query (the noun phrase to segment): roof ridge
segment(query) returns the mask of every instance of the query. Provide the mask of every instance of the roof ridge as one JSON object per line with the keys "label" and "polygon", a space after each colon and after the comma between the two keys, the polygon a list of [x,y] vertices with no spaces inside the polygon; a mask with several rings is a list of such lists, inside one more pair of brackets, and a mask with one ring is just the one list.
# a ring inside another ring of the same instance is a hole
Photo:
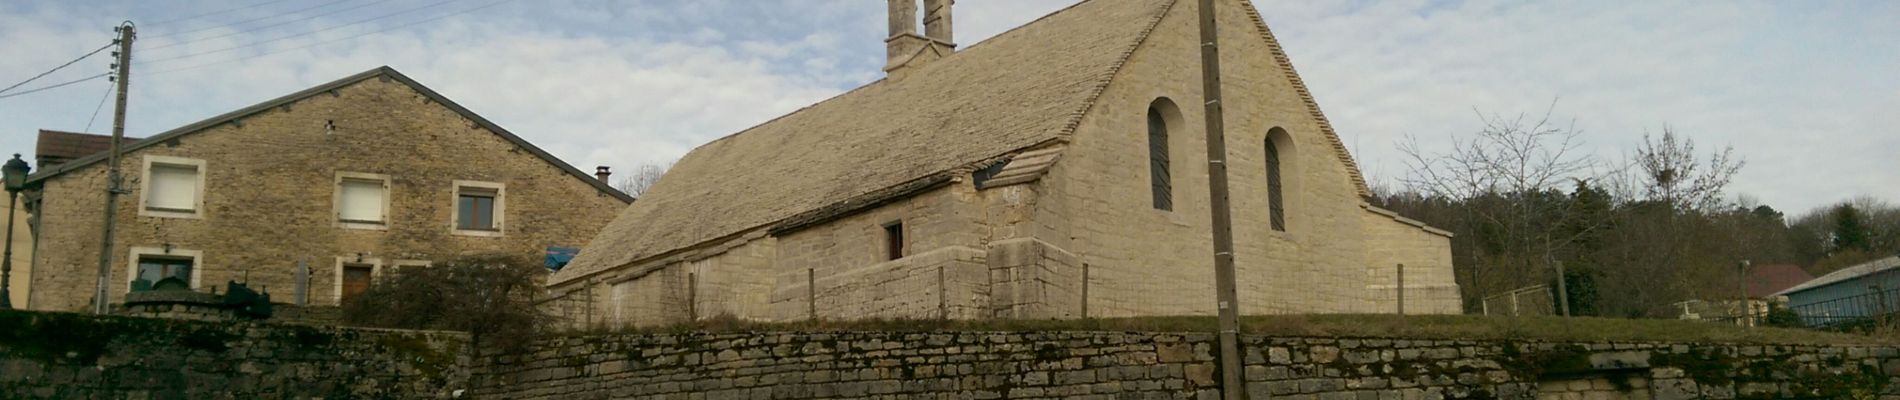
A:
{"label": "roof ridge", "polygon": [[1356,162],[1319,106],[1314,96],[1304,83],[1281,44],[1273,35],[1262,14],[1249,2],[1241,0],[1242,6],[1268,45],[1274,56],[1276,63],[1286,72],[1286,76],[1312,115],[1319,124],[1321,129],[1340,158],[1346,165],[1350,178],[1361,197],[1371,197],[1371,191]]}
{"label": "roof ridge", "polygon": [[[634,198],[591,176],[520,137],[388,66],[384,65],[264,101],[155,134],[144,139],[123,144],[122,152],[136,151],[178,137],[201,132],[219,124],[253,115],[380,76],[394,80],[486,130],[528,151],[606,194],[630,203]],[[104,160],[109,155],[101,152],[76,159],[31,175],[27,178],[28,182],[39,182]]]}
{"label": "roof ridge", "polygon": [[[838,99],[844,98],[853,93],[867,89],[882,83],[889,82],[889,74],[858,86],[838,94],[788,112],[726,135],[714,139],[693,149],[697,149],[751,132],[759,128]],[[1046,14],[1033,20],[998,33],[971,45],[952,52],[942,59],[946,60],[957,57],[970,50],[978,48],[995,40],[1096,0],[1082,0],[1058,10]],[[1141,35],[1141,41],[1145,41],[1148,32],[1144,31]],[[1120,62],[1113,69],[1119,70]],[[1094,102],[1092,95],[1090,103]],[[1168,0],[1172,2],[1177,0]]]}

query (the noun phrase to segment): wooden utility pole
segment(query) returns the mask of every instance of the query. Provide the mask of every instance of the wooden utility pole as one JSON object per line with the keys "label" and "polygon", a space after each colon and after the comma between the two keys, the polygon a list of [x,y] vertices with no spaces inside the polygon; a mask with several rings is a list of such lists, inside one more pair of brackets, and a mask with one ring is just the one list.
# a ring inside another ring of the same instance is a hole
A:
{"label": "wooden utility pole", "polygon": [[[114,120],[110,145],[105,198],[103,233],[94,303],[94,313],[103,315],[109,312],[109,286],[118,195],[123,191],[121,187],[122,179],[120,167],[121,144],[124,134],[130,68],[132,56],[132,45],[136,36],[134,23],[126,21],[114,29],[120,34],[115,67],[116,95]],[[134,275],[138,271],[129,271]]]}
{"label": "wooden utility pole", "polygon": [[1239,326],[1234,254],[1227,174],[1221,87],[1216,10],[1214,0],[1199,0],[1199,27],[1203,73],[1203,84],[1207,141],[1210,204],[1212,220],[1219,329],[1219,360],[1223,398],[1231,400],[1243,399],[1245,394],[1238,341]]}

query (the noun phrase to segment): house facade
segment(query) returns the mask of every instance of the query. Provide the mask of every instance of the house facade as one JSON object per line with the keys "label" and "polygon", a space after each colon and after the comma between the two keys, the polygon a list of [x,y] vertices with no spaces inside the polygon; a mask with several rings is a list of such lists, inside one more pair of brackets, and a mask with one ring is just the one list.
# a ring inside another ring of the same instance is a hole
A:
{"label": "house facade", "polygon": [[[1179,0],[1088,0],[961,50],[951,35],[950,1],[892,1],[886,78],[697,148],[586,246],[572,264],[549,279],[568,317],[583,325],[654,325],[723,315],[770,321],[832,318],[1058,318],[1213,314],[1216,309],[1196,1]],[[1404,306],[1407,313],[1460,312],[1447,233],[1365,203],[1369,192],[1359,171],[1257,12],[1246,0],[1217,1],[1225,97],[1225,126],[1241,312],[1246,313],[1397,313],[1402,263]]]}
{"label": "house facade", "polygon": [[[333,305],[366,288],[375,277],[394,267],[424,266],[472,253],[502,253],[537,259],[550,247],[579,246],[633,199],[390,68],[381,67],[126,144],[120,164],[124,180],[117,204],[106,303],[118,304],[126,293],[171,282],[204,292],[232,280],[270,293],[276,302]],[[107,181],[105,154],[95,154],[43,167],[29,178],[34,245],[29,308],[75,312],[91,308],[98,276]],[[299,276],[306,276],[302,298],[297,298]]]}

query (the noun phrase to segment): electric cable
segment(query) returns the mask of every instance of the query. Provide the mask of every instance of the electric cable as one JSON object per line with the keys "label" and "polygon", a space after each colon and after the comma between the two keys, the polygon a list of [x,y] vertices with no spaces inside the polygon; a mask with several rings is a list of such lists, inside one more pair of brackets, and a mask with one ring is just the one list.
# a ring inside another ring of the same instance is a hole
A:
{"label": "electric cable", "polygon": [[48,75],[98,53],[117,44],[116,40],[88,53],[45,72],[39,74],[33,77],[12,85],[0,90],[0,95],[6,92]]}

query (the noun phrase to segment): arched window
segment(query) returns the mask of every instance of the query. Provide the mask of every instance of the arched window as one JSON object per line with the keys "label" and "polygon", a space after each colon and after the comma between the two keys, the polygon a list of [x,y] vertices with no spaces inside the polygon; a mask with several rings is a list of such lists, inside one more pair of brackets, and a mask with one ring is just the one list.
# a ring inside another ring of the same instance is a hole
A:
{"label": "arched window", "polygon": [[1286,231],[1285,207],[1284,202],[1286,187],[1283,177],[1282,161],[1291,157],[1291,138],[1283,129],[1277,127],[1270,130],[1264,142],[1265,164],[1268,188],[1268,200],[1270,215],[1270,226],[1275,231]]}
{"label": "arched window", "polygon": [[1162,112],[1158,107],[1162,105],[1162,101],[1157,101],[1155,105],[1151,105],[1147,113],[1149,152],[1149,157],[1151,169],[1151,187],[1153,199],[1153,208],[1161,210],[1172,210],[1171,178],[1169,154],[1167,123]]}

